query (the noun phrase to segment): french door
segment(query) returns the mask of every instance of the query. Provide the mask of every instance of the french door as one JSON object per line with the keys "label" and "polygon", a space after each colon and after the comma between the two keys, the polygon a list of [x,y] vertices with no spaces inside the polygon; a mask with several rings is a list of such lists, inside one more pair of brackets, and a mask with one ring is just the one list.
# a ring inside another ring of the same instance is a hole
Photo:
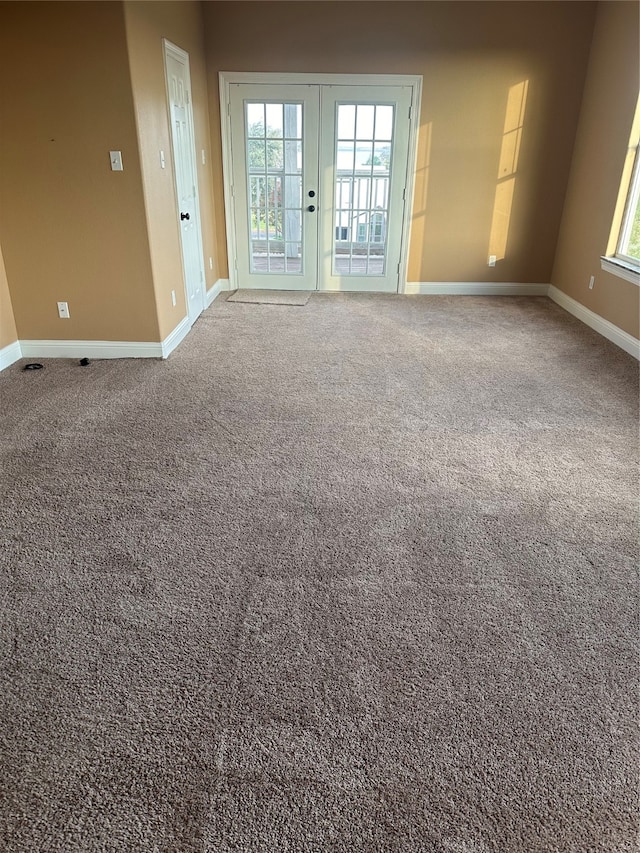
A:
{"label": "french door", "polygon": [[226,159],[228,197],[227,210],[231,218],[233,282],[238,287],[311,290],[398,292],[403,243],[406,239],[411,127],[412,85],[279,84],[250,82],[228,84],[228,107],[230,150]]}

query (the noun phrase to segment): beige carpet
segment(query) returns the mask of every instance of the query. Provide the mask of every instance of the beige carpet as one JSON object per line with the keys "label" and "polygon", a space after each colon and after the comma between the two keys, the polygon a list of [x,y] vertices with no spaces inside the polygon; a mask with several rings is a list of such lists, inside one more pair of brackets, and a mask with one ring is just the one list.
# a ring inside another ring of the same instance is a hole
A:
{"label": "beige carpet", "polygon": [[234,302],[277,305],[298,306],[305,306],[309,300],[310,295],[310,291],[294,291],[272,290],[250,289],[240,289],[231,294],[226,301]]}
{"label": "beige carpet", "polygon": [[326,853],[630,853],[637,850],[638,808],[637,363],[544,298],[312,296],[303,312],[257,311],[253,305],[217,300],[167,361],[46,361],[43,371],[22,372],[19,363],[0,374],[0,652],[0,849],[5,853]]}

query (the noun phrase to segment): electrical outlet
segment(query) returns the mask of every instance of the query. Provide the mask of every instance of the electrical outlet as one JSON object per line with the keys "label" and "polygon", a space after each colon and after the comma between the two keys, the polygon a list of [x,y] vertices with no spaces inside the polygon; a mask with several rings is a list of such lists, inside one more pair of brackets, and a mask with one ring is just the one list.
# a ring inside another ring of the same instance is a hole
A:
{"label": "electrical outlet", "polygon": [[490,267],[495,267],[496,263],[496,255],[491,255],[489,256],[488,265]]}
{"label": "electrical outlet", "polygon": [[595,277],[592,275],[590,278],[589,285],[589,289],[592,290],[594,286],[595,281]]}
{"label": "electrical outlet", "polygon": [[172,304],[175,308],[177,302],[176,298],[176,294],[175,290],[172,290],[171,293]]}
{"label": "electrical outlet", "polygon": [[57,303],[59,318],[67,319],[70,318],[69,308],[67,302],[59,302]]}

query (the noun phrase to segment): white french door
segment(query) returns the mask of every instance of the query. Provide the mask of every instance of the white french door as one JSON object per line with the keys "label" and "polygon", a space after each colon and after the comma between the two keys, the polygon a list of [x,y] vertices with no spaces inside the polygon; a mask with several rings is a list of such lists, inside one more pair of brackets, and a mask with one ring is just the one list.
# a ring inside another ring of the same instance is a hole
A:
{"label": "white french door", "polygon": [[233,195],[237,250],[236,261],[238,283],[244,288],[315,289],[317,280],[318,215],[317,211],[319,91],[317,86],[276,86],[236,85],[231,90],[231,124],[233,167]]}
{"label": "white french door", "polygon": [[415,92],[412,85],[358,85],[311,83],[232,83],[227,84],[229,149],[225,160],[232,282],[236,287],[313,290],[398,292],[403,254],[406,250],[411,152],[411,110]]}

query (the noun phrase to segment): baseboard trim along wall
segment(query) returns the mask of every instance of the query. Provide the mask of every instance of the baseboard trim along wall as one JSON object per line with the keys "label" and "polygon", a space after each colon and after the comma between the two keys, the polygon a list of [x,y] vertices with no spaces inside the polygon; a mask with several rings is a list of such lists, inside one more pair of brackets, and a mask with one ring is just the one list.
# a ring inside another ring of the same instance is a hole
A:
{"label": "baseboard trim along wall", "polygon": [[631,335],[586,307],[554,286],[549,284],[548,297],[569,313],[640,361],[640,340]]}
{"label": "baseboard trim along wall", "polygon": [[161,358],[166,359],[169,355],[179,344],[186,336],[191,328],[191,324],[188,317],[185,317],[161,344]]}
{"label": "baseboard trim along wall", "polygon": [[218,279],[212,287],[206,292],[205,307],[207,309],[222,291],[228,291],[230,288],[230,280],[228,279]]}
{"label": "baseboard trim along wall", "polygon": [[191,327],[188,317],[185,317],[171,333],[161,342],[153,342],[58,340],[20,340],[21,357],[32,358],[81,358],[85,357],[97,359],[128,358],[167,358],[170,354],[187,335]]}
{"label": "baseboard trim along wall", "polygon": [[[191,328],[190,319],[186,316],[162,342],[97,341],[69,340],[23,340],[14,342],[0,350],[0,371],[21,358],[81,358],[86,357],[96,359],[131,358],[155,358],[166,359],[186,336]],[[221,292],[229,289],[229,279],[219,279],[207,293],[206,300],[207,308]]]}
{"label": "baseboard trim along wall", "polygon": [[20,341],[16,341],[0,349],[0,371],[11,365],[22,357],[22,351]]}
{"label": "baseboard trim along wall", "polygon": [[[169,355],[187,335],[191,326],[186,316],[162,342],[39,340],[28,340],[16,341],[0,349],[0,372],[22,358],[89,358],[100,359],[123,358],[155,358],[166,359]],[[640,341],[564,293],[553,285],[520,283],[426,282],[407,282],[404,294],[459,295],[547,296],[565,310],[640,361]],[[206,307],[210,306],[219,294],[230,289],[229,279],[219,279],[206,293]]]}
{"label": "baseboard trim along wall", "polygon": [[550,285],[541,283],[463,282],[407,282],[404,291],[405,295],[499,295],[546,296]]}
{"label": "baseboard trim along wall", "polygon": [[123,358],[162,358],[162,343],[157,342],[101,341],[63,340],[21,340],[22,357],[31,358],[79,358],[86,357],[98,359]]}

